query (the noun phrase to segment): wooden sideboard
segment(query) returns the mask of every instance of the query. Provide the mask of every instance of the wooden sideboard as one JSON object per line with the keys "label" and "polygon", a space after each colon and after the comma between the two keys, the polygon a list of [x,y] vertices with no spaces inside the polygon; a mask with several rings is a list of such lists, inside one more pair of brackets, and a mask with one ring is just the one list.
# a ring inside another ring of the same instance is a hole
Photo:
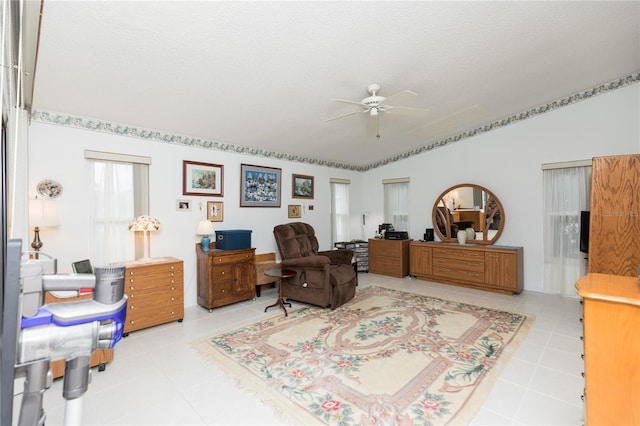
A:
{"label": "wooden sideboard", "polygon": [[369,240],[368,248],[369,272],[372,273],[385,275],[402,278],[409,274],[409,245],[411,240],[390,240],[373,238]]}
{"label": "wooden sideboard", "polygon": [[254,298],[256,291],[255,249],[223,250],[213,249],[203,253],[201,243],[196,243],[197,261],[197,274],[198,290],[197,301],[200,306],[207,308],[211,312],[214,308]]}
{"label": "wooden sideboard", "polygon": [[184,317],[183,260],[166,256],[165,258],[155,258],[148,261],[125,262],[125,293],[128,297],[127,306],[127,313],[124,330],[125,335],[130,332],[173,321],[182,321]]}
{"label": "wooden sideboard", "polygon": [[495,246],[433,242],[410,242],[410,275],[414,276],[419,279],[477,288],[504,293],[519,293],[524,289],[523,258],[523,247]]}
{"label": "wooden sideboard", "polygon": [[640,425],[640,419],[640,326],[640,278],[632,277],[595,273],[591,273],[576,282],[577,294],[583,298],[583,329],[586,425]]}

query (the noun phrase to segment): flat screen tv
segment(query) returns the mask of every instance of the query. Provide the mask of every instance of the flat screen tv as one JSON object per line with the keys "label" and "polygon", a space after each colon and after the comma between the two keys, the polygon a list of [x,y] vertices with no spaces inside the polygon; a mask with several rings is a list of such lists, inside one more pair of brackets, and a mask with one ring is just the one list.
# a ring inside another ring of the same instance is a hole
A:
{"label": "flat screen tv", "polygon": [[590,215],[590,211],[581,211],[580,220],[580,252],[587,253],[589,248],[589,229]]}

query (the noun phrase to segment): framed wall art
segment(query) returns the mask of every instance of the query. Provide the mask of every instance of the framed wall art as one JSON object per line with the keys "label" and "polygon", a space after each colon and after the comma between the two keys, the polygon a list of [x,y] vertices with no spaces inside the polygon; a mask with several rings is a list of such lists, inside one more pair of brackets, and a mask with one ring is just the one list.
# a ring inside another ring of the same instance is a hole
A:
{"label": "framed wall art", "polygon": [[292,177],[292,198],[297,198],[314,199],[314,177],[305,175],[293,174]]}
{"label": "framed wall art", "polygon": [[183,195],[214,196],[223,196],[223,165],[189,161],[184,160],[183,163]]}
{"label": "framed wall art", "polygon": [[207,204],[207,220],[214,222],[223,222],[223,202],[208,201]]}
{"label": "framed wall art", "polygon": [[181,211],[190,211],[191,209],[191,200],[181,199],[177,199],[176,202],[176,210]]}
{"label": "framed wall art", "polygon": [[302,211],[301,205],[289,205],[288,208],[288,218],[301,218],[301,209]]}
{"label": "framed wall art", "polygon": [[281,207],[281,169],[253,165],[241,164],[241,186],[240,207]]}

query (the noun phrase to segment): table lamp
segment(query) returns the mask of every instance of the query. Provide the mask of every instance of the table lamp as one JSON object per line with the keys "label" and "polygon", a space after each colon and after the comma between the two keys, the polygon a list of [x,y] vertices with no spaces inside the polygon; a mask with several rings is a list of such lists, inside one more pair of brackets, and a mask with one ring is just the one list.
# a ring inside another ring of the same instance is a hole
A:
{"label": "table lamp", "polygon": [[208,220],[203,220],[198,223],[196,234],[202,236],[201,240],[202,250],[204,252],[208,252],[211,240],[209,236],[214,233],[212,222]]}
{"label": "table lamp", "polygon": [[29,222],[34,228],[34,239],[31,246],[35,252],[39,251],[43,244],[39,237],[40,227],[55,227],[59,226],[59,221],[58,217],[56,200],[48,199],[40,199],[36,198],[29,201]]}
{"label": "table lamp", "polygon": [[150,216],[146,215],[142,215],[137,217],[129,223],[129,231],[139,231],[144,232],[144,257],[137,260],[145,261],[150,259],[149,250],[149,231],[156,231],[160,229],[160,222],[156,219]]}

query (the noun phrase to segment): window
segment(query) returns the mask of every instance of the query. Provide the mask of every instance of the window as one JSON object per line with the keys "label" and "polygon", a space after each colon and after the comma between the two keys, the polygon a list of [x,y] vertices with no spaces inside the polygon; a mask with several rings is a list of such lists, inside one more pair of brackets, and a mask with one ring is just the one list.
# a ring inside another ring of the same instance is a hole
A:
{"label": "window", "polygon": [[591,161],[585,162],[561,163],[543,166],[544,216],[543,234],[544,248],[544,290],[549,293],[575,296],[574,282],[580,277],[586,274],[587,264],[583,254],[579,251],[580,237],[580,211],[589,210],[590,201]]}
{"label": "window", "polygon": [[399,178],[397,179],[387,179],[383,180],[384,192],[384,221],[393,225],[395,230],[402,231],[408,231],[409,229],[409,178]]}
{"label": "window", "polygon": [[97,265],[102,265],[141,257],[143,240],[128,230],[128,224],[136,216],[148,213],[148,166],[150,162],[150,158],[91,151],[85,151],[85,156],[88,160],[87,179],[91,186],[89,197],[90,207],[90,256],[93,263]]}
{"label": "window", "polygon": [[331,222],[333,243],[345,241],[350,241],[349,218],[349,189],[350,181],[345,179],[340,179],[330,178],[331,192]]}

